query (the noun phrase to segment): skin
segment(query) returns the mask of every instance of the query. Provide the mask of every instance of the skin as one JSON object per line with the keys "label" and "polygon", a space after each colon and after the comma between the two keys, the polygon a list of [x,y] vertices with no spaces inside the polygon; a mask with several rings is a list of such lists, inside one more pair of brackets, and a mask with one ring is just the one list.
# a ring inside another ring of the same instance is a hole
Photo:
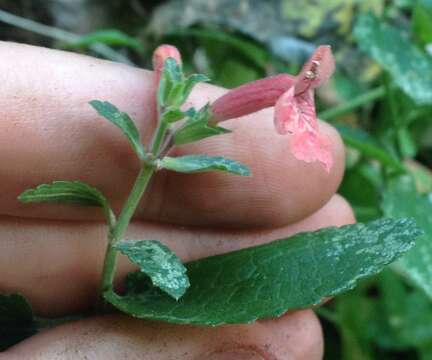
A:
{"label": "skin", "polygon": [[[115,127],[100,118],[86,103],[93,99],[108,100],[133,116],[147,144],[155,126],[154,79],[151,72],[69,53],[10,43],[0,43],[2,83],[0,90],[0,168],[2,189],[0,193],[0,292],[19,292],[27,297],[38,315],[59,316],[89,309],[95,301],[105,242],[106,231],[99,210],[68,206],[20,204],[15,197],[26,188],[57,179],[81,179],[102,190],[118,211],[137,173],[138,165],[127,141]],[[336,131],[327,124],[320,123],[321,131],[331,138],[335,163],[329,175],[318,163],[307,164],[297,160],[290,154],[288,136],[279,136],[273,129],[272,108],[249,116],[220,123],[235,132],[174,149],[173,155],[203,153],[226,156],[243,162],[251,168],[253,176],[246,179],[217,173],[189,175],[163,172],[158,173],[128,232],[128,237],[158,239],[166,243],[185,261],[263,243],[299,232],[354,222],[353,212],[345,200],[335,194],[343,175],[344,161],[343,145]],[[324,351],[320,324],[310,309],[285,314],[279,319],[264,320],[248,325],[236,325],[213,328],[171,325],[133,319],[119,314],[85,319],[51,329],[24,341],[0,355],[0,359],[167,359],[321,359]],[[226,90],[203,84],[193,91],[190,101],[196,107],[220,97]],[[120,260],[117,282],[133,268],[123,256]]]}

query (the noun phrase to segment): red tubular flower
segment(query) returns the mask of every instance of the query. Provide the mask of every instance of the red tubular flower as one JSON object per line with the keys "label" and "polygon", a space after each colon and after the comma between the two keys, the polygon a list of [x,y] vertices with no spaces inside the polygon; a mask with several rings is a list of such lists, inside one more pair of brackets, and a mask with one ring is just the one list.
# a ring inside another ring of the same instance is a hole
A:
{"label": "red tubular flower", "polygon": [[213,103],[212,108],[214,116],[214,122],[225,120],[249,114],[271,106],[275,106],[275,116],[274,120],[276,131],[280,134],[291,133],[290,147],[293,154],[297,159],[307,162],[320,162],[329,173],[333,163],[330,140],[324,135],[319,132],[314,100],[314,89],[327,81],[334,71],[335,65],[330,46],[320,46],[314,53],[296,77],[284,74],[256,81],[239,87],[230,91]]}
{"label": "red tubular flower", "polygon": [[212,105],[212,111],[214,118],[213,123],[229,119],[243,116],[274,105],[278,98],[293,85],[295,81],[295,77],[287,74],[281,74],[275,76],[269,77],[249,83],[243,85],[231,90],[226,94],[215,101]]}

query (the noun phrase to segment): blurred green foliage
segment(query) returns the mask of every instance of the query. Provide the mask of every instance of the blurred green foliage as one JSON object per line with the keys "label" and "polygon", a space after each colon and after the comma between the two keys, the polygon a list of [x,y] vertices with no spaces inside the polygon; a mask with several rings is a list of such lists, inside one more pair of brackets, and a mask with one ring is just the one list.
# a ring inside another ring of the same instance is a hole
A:
{"label": "blurred green foliage", "polygon": [[[410,251],[407,257],[377,276],[366,281],[349,293],[336,298],[317,311],[322,318],[326,340],[326,358],[351,360],[384,359],[432,359],[432,230],[432,60],[432,0],[367,1],[353,0],[312,1],[278,0],[267,1],[249,0],[200,0],[103,2],[87,0],[73,14],[103,9],[103,15],[94,26],[88,25],[86,33],[78,42],[66,44],[53,41],[48,45],[54,47],[65,46],[76,51],[90,52],[89,45],[99,43],[111,46],[141,67],[149,67],[152,49],[164,41],[179,47],[184,57],[186,71],[204,72],[218,85],[230,87],[280,72],[295,73],[317,44],[327,43],[332,45],[338,62],[337,72],[329,85],[320,91],[317,101],[322,118],[336,126],[347,145],[347,170],[339,192],[351,202],[358,220],[363,221],[383,216],[415,216],[426,233],[419,246]],[[45,17],[33,19],[56,26],[69,23],[68,30],[81,33],[82,27],[72,21],[65,21],[65,14],[46,5],[37,12]],[[16,2],[2,0],[13,10],[29,16]],[[46,45],[47,39],[29,35],[29,41]],[[8,39],[13,39],[11,28],[5,27]],[[412,185],[408,191],[404,185],[407,181]],[[19,40],[23,42],[23,33],[19,32]]]}

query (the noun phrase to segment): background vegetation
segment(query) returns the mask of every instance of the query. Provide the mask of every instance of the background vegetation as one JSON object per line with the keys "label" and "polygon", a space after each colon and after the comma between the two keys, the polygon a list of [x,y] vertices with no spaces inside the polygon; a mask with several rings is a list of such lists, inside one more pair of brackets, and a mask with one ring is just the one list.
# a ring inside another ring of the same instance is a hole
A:
{"label": "background vegetation", "polygon": [[[347,169],[340,193],[350,201],[360,222],[384,216],[413,216],[426,233],[404,258],[378,276],[367,280],[354,290],[333,300],[317,311],[323,323],[326,340],[326,359],[432,359],[432,32],[432,0],[367,1],[345,0],[314,1],[276,0],[265,1],[253,0],[102,1],[92,0],[13,1],[0,0],[0,38],[86,53],[143,67],[150,67],[151,52],[160,43],[167,42],[178,46],[184,55],[186,71],[204,72],[218,85],[230,87],[280,72],[295,73],[317,44],[332,44],[338,62],[337,71],[330,84],[320,90],[318,102],[320,117],[338,128],[347,146]],[[22,332],[12,333],[7,318],[1,316],[0,337],[4,347],[35,330],[23,325],[30,323],[29,314],[20,310]]]}

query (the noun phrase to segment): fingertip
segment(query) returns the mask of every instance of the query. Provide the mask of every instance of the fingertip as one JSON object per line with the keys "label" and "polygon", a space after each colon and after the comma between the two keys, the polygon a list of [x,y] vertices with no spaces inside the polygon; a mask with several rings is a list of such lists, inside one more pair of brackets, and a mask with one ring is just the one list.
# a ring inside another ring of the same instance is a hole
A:
{"label": "fingertip", "polygon": [[279,318],[260,321],[260,323],[264,325],[278,337],[281,344],[289,344],[289,346],[285,346],[284,351],[279,353],[282,359],[306,359],[311,360],[318,359],[322,359],[324,351],[323,333],[321,325],[318,318],[312,310],[300,310],[287,313]]}

